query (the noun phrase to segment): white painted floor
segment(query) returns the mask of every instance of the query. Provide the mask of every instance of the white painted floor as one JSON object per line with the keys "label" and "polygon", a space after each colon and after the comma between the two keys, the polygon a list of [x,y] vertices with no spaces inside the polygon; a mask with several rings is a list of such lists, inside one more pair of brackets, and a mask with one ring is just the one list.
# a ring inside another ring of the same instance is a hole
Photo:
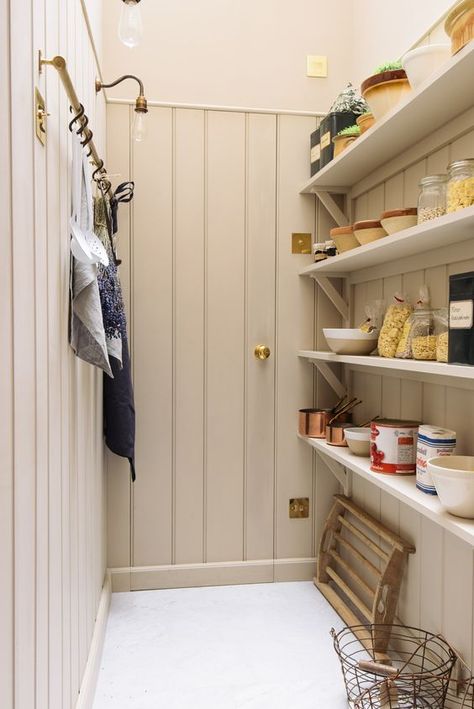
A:
{"label": "white painted floor", "polygon": [[342,677],[329,629],[342,627],[342,622],[311,582],[299,582],[123,593],[113,595],[95,701],[93,709],[347,709]]}

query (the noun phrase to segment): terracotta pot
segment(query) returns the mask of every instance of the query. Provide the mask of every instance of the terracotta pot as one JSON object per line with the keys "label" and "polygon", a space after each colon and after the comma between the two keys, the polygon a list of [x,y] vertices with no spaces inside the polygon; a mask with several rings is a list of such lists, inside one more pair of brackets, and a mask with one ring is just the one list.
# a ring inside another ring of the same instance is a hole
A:
{"label": "terracotta pot", "polygon": [[343,135],[336,136],[331,140],[334,144],[334,158],[340,154],[353,142],[357,139],[358,135],[348,135],[350,136]]}
{"label": "terracotta pot", "polygon": [[375,116],[371,113],[365,113],[357,118],[356,121],[357,124],[360,128],[362,135],[375,123]]}
{"label": "terracotta pot", "polygon": [[362,95],[368,103],[374,115],[377,120],[381,118],[388,112],[394,108],[401,100],[407,96],[411,89],[406,73],[403,69],[382,72],[369,77],[362,83],[361,90]]}

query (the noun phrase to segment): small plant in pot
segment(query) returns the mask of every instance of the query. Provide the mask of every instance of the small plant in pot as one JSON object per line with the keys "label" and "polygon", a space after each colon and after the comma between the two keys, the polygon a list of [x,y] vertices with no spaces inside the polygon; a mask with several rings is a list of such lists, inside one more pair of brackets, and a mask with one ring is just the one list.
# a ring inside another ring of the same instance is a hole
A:
{"label": "small plant in pot", "polygon": [[361,133],[361,129],[358,125],[354,124],[343,129],[333,138],[334,148],[334,157],[335,157],[345,150],[347,147],[359,137]]}
{"label": "small plant in pot", "polygon": [[405,71],[402,67],[401,62],[397,61],[380,65],[372,76],[368,77],[362,84],[361,89],[361,93],[369,105],[372,112],[377,120],[381,118],[389,111],[395,107],[411,90],[409,82]]}

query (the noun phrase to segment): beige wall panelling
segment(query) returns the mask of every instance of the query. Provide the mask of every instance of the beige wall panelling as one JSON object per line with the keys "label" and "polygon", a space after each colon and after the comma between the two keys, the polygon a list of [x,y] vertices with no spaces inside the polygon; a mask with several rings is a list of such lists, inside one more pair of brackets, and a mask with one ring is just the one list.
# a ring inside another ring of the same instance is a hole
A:
{"label": "beige wall panelling", "polygon": [[296,186],[307,178],[307,141],[302,136],[307,136],[314,130],[315,120],[311,118],[280,116],[278,122],[277,292],[276,373],[276,539],[276,558],[309,557],[314,547],[312,518],[314,500],[310,500],[310,519],[290,520],[288,516],[289,497],[312,496],[312,450],[295,436],[297,410],[312,405],[312,368],[295,356],[296,350],[310,348],[314,340],[313,327],[314,317],[313,286],[310,280],[298,278],[298,272],[312,257],[291,254],[291,232],[314,232],[315,226],[314,204],[311,199],[297,194]]}
{"label": "beige wall panelling", "polygon": [[3,253],[0,262],[0,336],[3,344],[2,363],[0,370],[0,449],[2,453],[2,464],[0,468],[0,537],[2,541],[0,549],[0,564],[3,581],[0,593],[0,685],[2,689],[2,699],[6,707],[13,707],[13,697],[14,667],[12,650],[14,645],[14,591],[13,586],[14,548],[13,490],[14,460],[13,437],[13,384],[11,375],[13,366],[12,275],[12,225],[11,202],[11,170],[9,146],[11,137],[9,57],[9,3],[5,0],[0,1],[0,93],[4,98],[4,109],[5,113],[4,128],[0,136],[0,152],[4,158],[4,163],[0,175],[0,232],[6,236],[2,241]]}
{"label": "beige wall panelling", "polygon": [[[174,294],[175,359],[174,402],[174,538],[173,561],[178,564],[204,562],[204,445],[203,441],[204,421],[204,380],[205,230],[205,127],[206,115],[204,111],[176,110],[174,114],[174,222],[175,236],[174,255],[175,271]],[[227,251],[228,234],[221,234],[220,251]]]}
{"label": "beige wall panelling", "polygon": [[15,157],[12,166],[13,283],[13,298],[14,338],[13,345],[14,367],[13,373],[14,395],[14,429],[15,471],[14,475],[15,563],[15,589],[22,589],[15,597],[15,709],[31,709],[35,704],[35,618],[36,590],[34,570],[36,565],[35,541],[36,503],[36,444],[35,300],[33,288],[35,281],[35,262],[33,180],[34,173],[33,156],[33,138],[30,113],[24,107],[33,105],[31,6],[26,1],[10,6],[10,18],[12,137],[12,153]]}
{"label": "beige wall panelling", "polygon": [[[275,268],[276,246],[276,133],[277,117],[273,115],[246,114],[246,147],[247,155],[246,178],[246,274],[244,355],[245,359],[245,421],[244,444],[244,559],[274,559],[274,474],[275,468],[274,449],[275,373]],[[256,360],[253,348],[258,344],[267,344],[271,350],[271,357],[265,361]]]}
{"label": "beige wall panelling", "polygon": [[243,558],[243,495],[244,377],[244,354],[245,220],[245,172],[246,138],[244,114],[209,112],[207,128],[207,229],[206,358],[206,476],[205,480],[206,546],[206,561],[231,561]]}
{"label": "beige wall panelling", "polygon": [[452,535],[445,533],[444,541],[443,610],[443,634],[461,655],[471,668],[473,664],[472,632],[473,622],[473,551],[472,547]]}
{"label": "beige wall panelling", "polygon": [[421,518],[421,534],[417,540],[417,553],[419,557],[420,589],[420,627],[429,629],[435,632],[443,632],[443,622],[444,550],[444,533],[442,528],[428,519]]}
{"label": "beige wall panelling", "polygon": [[134,200],[134,225],[132,235],[132,263],[140,277],[133,280],[133,327],[134,339],[133,364],[137,425],[136,455],[137,479],[133,491],[134,524],[133,531],[133,565],[143,565],[172,563],[172,447],[173,351],[173,213],[172,205],[173,151],[172,110],[152,108],[147,117],[149,124],[149,135],[146,142],[133,144],[133,174],[137,176],[137,188]]}
{"label": "beige wall panelling", "polygon": [[[112,567],[131,567],[131,486],[129,464],[126,459],[116,456],[107,449],[106,456],[108,510],[107,515],[107,566]],[[116,105],[107,107],[107,165],[111,175],[120,174],[114,181],[125,182],[131,173],[130,137],[131,107],[124,105]],[[129,204],[121,204],[119,210],[118,255],[122,260],[120,275],[128,323],[130,352],[133,353],[133,325],[131,297],[131,277],[132,272],[131,249],[131,212],[134,207]],[[136,358],[132,357],[132,372]],[[137,193],[142,185],[138,184]],[[151,244],[152,249],[156,246]]]}

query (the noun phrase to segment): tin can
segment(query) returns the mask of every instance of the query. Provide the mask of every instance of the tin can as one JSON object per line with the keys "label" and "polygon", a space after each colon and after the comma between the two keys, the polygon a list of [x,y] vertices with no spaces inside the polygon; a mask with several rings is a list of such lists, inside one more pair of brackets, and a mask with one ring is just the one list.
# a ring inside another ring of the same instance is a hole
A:
{"label": "tin can", "polygon": [[456,432],[451,430],[428,425],[423,425],[419,427],[417,446],[416,469],[416,487],[426,493],[436,495],[437,493],[432,479],[427,467],[428,459],[440,456],[448,456],[453,454],[456,446]]}
{"label": "tin can", "polygon": [[396,474],[411,475],[416,473],[416,467],[417,434],[420,422],[391,419],[379,419],[371,423],[371,441],[370,445],[371,471],[389,474]]}

